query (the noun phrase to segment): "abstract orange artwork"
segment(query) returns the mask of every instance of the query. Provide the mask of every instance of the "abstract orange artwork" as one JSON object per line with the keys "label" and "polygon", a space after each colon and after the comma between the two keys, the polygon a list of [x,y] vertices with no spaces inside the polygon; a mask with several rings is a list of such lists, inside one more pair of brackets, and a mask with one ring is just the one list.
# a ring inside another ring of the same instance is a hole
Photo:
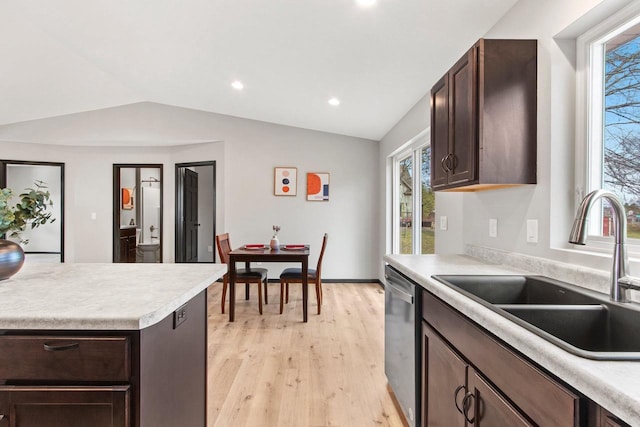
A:
{"label": "abstract orange artwork", "polygon": [[122,188],[122,209],[125,210],[132,210],[134,206],[133,189],[129,188]]}
{"label": "abstract orange artwork", "polygon": [[307,173],[307,201],[329,201],[329,173]]}

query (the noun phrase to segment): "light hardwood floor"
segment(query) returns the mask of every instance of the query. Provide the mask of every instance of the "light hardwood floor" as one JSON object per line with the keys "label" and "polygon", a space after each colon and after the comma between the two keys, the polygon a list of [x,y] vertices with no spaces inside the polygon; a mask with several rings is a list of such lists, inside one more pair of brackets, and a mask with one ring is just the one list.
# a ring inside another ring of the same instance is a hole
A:
{"label": "light hardwood floor", "polygon": [[285,306],[283,315],[279,315],[279,284],[269,284],[269,304],[264,306],[264,315],[258,314],[255,285],[251,290],[251,301],[244,301],[244,286],[238,286],[235,323],[228,323],[228,314],[220,314],[221,283],[216,283],[208,289],[208,427],[245,426],[345,426],[402,426],[403,422],[388,393],[384,367],[384,293],[379,284],[323,284],[324,302],[321,315],[317,315],[315,293],[310,286],[308,323],[302,323],[301,286],[291,284],[289,304]]}

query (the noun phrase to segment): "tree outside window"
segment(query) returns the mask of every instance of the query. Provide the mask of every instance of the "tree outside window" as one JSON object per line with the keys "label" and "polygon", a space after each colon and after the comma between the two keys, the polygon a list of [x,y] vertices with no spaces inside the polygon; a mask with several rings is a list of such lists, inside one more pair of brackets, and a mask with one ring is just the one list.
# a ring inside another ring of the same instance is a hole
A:
{"label": "tree outside window", "polygon": [[[640,238],[640,24],[626,31],[605,43],[604,86],[604,110],[602,187],[617,194],[626,206],[628,225],[628,237]],[[604,205],[603,214],[602,234],[606,236],[612,234],[613,219],[609,207]]]}

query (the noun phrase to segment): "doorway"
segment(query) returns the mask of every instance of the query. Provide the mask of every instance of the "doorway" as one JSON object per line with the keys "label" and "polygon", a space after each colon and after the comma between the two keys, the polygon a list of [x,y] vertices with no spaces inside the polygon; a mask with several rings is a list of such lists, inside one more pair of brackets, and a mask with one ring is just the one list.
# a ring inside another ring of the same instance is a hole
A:
{"label": "doorway", "polygon": [[163,164],[113,164],[113,263],[159,263],[163,262],[162,244],[163,240]]}
{"label": "doorway", "polygon": [[216,219],[216,161],[206,161],[204,162],[193,162],[176,164],[176,186],[175,263],[212,263],[216,261],[214,240]]}
{"label": "doorway", "polygon": [[[8,187],[13,189],[16,197],[27,188],[35,188],[36,182],[45,186],[50,195],[50,200],[54,203],[50,208],[55,221],[45,224],[33,229],[29,226],[22,234],[23,239],[28,240],[29,244],[24,246],[24,251],[30,259],[39,262],[64,262],[64,163],[14,160],[0,160],[0,188]],[[6,238],[19,243],[20,239],[16,239],[6,236]]]}

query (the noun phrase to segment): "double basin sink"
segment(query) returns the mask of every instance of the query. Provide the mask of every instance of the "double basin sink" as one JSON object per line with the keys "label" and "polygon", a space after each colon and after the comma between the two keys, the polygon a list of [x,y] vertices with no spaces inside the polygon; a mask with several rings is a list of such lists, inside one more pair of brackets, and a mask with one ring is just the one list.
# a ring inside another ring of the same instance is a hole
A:
{"label": "double basin sink", "polygon": [[578,356],[601,360],[640,360],[640,304],[632,303],[617,303],[609,300],[608,296],[543,276],[436,275],[432,278],[452,288],[558,346]]}

